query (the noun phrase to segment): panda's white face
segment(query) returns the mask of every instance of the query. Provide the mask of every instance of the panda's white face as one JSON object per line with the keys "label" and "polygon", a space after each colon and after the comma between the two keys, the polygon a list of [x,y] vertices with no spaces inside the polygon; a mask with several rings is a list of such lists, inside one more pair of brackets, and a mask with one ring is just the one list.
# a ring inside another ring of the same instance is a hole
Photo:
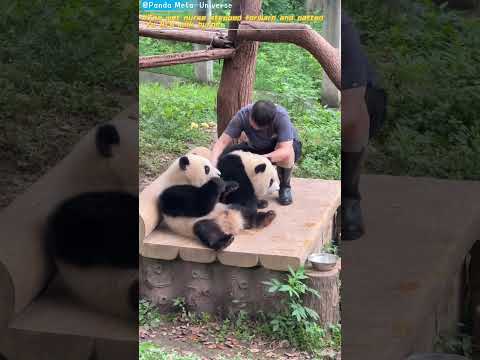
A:
{"label": "panda's white face", "polygon": [[252,153],[237,150],[231,153],[240,157],[245,168],[246,173],[250,180],[254,189],[257,198],[262,198],[279,190],[279,178],[275,166],[264,156]]}
{"label": "panda's white face", "polygon": [[203,157],[196,155],[190,154],[180,158],[178,161],[179,166],[181,171],[183,171],[188,181],[191,185],[199,187],[204,185],[206,183],[212,178],[220,176],[220,171],[212,165],[210,161]]}
{"label": "panda's white face", "polygon": [[269,160],[263,157],[262,161],[255,165],[253,178],[251,180],[257,197],[262,198],[275,192],[279,190],[279,181],[278,174],[275,167],[271,163]]}

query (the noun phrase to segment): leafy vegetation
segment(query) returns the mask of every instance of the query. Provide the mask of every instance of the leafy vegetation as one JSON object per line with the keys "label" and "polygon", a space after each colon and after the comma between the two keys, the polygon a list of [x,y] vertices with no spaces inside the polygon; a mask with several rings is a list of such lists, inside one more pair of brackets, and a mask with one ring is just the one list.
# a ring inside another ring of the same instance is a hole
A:
{"label": "leafy vegetation", "polygon": [[[320,295],[306,284],[307,276],[304,269],[301,268],[295,271],[290,269],[284,281],[274,279],[264,283],[270,292],[281,294],[283,309],[280,313],[264,313],[250,314],[245,311],[240,311],[225,319],[217,319],[205,313],[198,315],[190,311],[183,298],[173,299],[172,304],[176,310],[176,316],[172,316],[168,319],[159,315],[158,311],[147,301],[143,300],[140,304],[140,324],[145,328],[153,329],[168,322],[181,324],[180,328],[185,330],[185,325],[189,324],[193,327],[200,327],[204,333],[209,334],[208,344],[212,342],[219,344],[227,343],[233,346],[237,340],[249,345],[259,339],[270,341],[286,342],[287,346],[313,354],[319,355],[328,349],[339,353],[341,346],[341,324],[332,324],[325,328],[321,327],[318,323],[318,313],[302,304],[305,294]],[[160,354],[166,351],[145,344],[145,353]],[[177,359],[173,354],[171,359]],[[201,342],[207,342],[206,338]]]}
{"label": "leafy vegetation", "polygon": [[480,83],[477,78],[480,71],[480,18],[467,16],[435,5],[431,0],[417,0],[413,7],[410,2],[397,2],[392,10],[380,0],[347,0],[342,4],[356,21],[369,55],[383,79],[383,84],[389,94],[388,123],[374,146],[371,156],[370,167],[374,170],[398,175],[429,176],[460,179],[480,179],[480,126],[478,119],[480,96]]}
{"label": "leafy vegetation", "polygon": [[28,2],[14,1],[0,4],[0,80],[0,134],[0,150],[14,167],[13,171],[34,179],[64,156],[78,139],[95,125],[110,118],[119,107],[117,95],[119,89],[135,91],[136,76],[135,69],[138,55],[136,49],[137,40],[134,13],[131,1],[121,1],[113,8],[110,3],[90,2],[88,7],[81,1],[66,2],[54,0]]}
{"label": "leafy vegetation", "polygon": [[327,347],[331,347],[339,350],[341,346],[341,336],[340,325],[336,325],[332,326],[327,330],[318,325],[317,320],[319,319],[318,315],[314,310],[304,306],[303,301],[304,296],[309,293],[320,298],[320,294],[315,290],[307,286],[305,282],[308,278],[303,267],[295,271],[290,268],[288,277],[286,283],[275,279],[264,283],[269,286],[269,292],[276,293],[280,293],[288,295],[282,300],[284,311],[278,314],[268,315],[271,319],[265,330],[275,337],[285,339],[299,348],[307,350],[311,352],[317,352]]}

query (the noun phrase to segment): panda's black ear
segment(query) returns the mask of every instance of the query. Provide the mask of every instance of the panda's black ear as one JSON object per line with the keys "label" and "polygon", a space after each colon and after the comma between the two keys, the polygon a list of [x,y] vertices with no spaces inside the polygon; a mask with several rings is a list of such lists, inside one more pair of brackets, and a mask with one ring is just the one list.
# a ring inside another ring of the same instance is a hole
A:
{"label": "panda's black ear", "polygon": [[120,141],[120,137],[118,132],[114,125],[109,124],[98,127],[96,134],[96,146],[98,153],[104,157],[112,157],[112,145],[119,145]]}
{"label": "panda's black ear", "polygon": [[265,171],[266,169],[266,165],[264,162],[263,164],[257,165],[255,168],[255,174],[257,174]]}
{"label": "panda's black ear", "polygon": [[187,167],[190,163],[188,157],[186,156],[182,156],[179,161],[179,165],[181,170],[185,171]]}

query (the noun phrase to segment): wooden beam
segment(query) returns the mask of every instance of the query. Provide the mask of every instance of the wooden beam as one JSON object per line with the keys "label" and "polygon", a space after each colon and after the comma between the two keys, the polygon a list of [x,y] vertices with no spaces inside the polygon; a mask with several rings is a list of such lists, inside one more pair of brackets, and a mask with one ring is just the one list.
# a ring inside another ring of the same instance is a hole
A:
{"label": "wooden beam", "polygon": [[209,45],[216,48],[222,48],[233,47],[233,43],[229,40],[225,38],[221,32],[216,32],[197,30],[181,29],[169,29],[155,28],[141,23],[139,26],[139,36],[148,37],[158,39],[186,42],[200,44]]}
{"label": "wooden beam", "polygon": [[209,50],[204,50],[188,52],[170,54],[140,57],[139,65],[140,69],[168,66],[182,64],[193,63],[221,59],[227,59],[233,57],[235,53],[235,49],[211,49]]}
{"label": "wooden beam", "polygon": [[152,28],[171,29],[187,29],[200,30],[210,32],[220,32],[225,35],[227,35],[227,30],[220,28],[209,28],[200,26],[194,23],[188,23],[184,22],[156,19],[148,18],[150,17],[140,15],[139,22]]}
{"label": "wooden beam", "polygon": [[239,30],[237,34],[237,40],[248,41],[274,42],[291,43],[295,44],[309,51],[318,61],[337,88],[340,89],[341,81],[341,69],[340,52],[331,45],[319,34],[308,25],[304,24],[278,23],[271,23],[247,21],[242,21],[239,26]]}

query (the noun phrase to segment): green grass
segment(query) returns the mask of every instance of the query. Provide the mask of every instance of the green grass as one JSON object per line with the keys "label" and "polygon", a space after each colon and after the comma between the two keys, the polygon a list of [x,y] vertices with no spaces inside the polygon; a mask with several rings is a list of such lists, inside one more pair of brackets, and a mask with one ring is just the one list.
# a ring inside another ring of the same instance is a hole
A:
{"label": "green grass", "polygon": [[135,84],[136,75],[134,70],[137,59],[137,52],[124,53],[126,46],[131,48],[137,41],[135,29],[126,25],[133,16],[131,2],[121,1],[114,9],[109,4],[93,3],[87,8],[81,2],[66,3],[56,0],[4,3],[0,5],[1,18],[0,23],[0,117],[0,149],[16,166],[16,170],[37,176],[64,156],[78,139],[95,125],[109,119],[120,108],[114,93],[120,88],[125,89]]}
{"label": "green grass", "polygon": [[[140,148],[141,166],[154,173],[160,166],[160,154],[182,155],[192,146],[211,146],[212,134],[201,128],[191,129],[191,123],[215,122],[216,87],[194,84],[181,84],[167,89],[157,84],[145,84],[140,86]],[[330,179],[340,179],[340,127],[339,112],[334,110],[326,109],[315,103],[301,106],[297,105],[291,108],[287,107],[303,143],[304,156],[296,170],[296,176]],[[269,97],[274,100],[279,100],[279,97]],[[269,98],[263,94],[262,98]]]}
{"label": "green grass", "polygon": [[[202,360],[206,358],[199,356],[193,354],[189,355],[184,355],[174,351],[167,350],[153,343],[149,342],[141,342],[139,346],[139,359],[142,360]],[[225,357],[221,356],[215,358],[218,360],[234,360],[249,359],[252,357],[238,356],[231,356]]]}
{"label": "green grass", "polygon": [[196,129],[191,127],[191,123],[214,122],[216,118],[215,109],[215,99],[216,93],[213,87],[190,84],[178,85],[167,89],[158,84],[148,84],[140,86],[140,119],[139,141],[140,149],[140,167],[155,173],[161,164],[160,154],[180,155],[186,152],[189,147],[198,146],[209,146],[211,141],[211,134],[200,127]]}
{"label": "green grass", "polygon": [[428,176],[457,179],[480,179],[480,125],[478,121],[480,98],[480,83],[477,78],[480,71],[480,19],[476,17],[464,17],[459,13],[440,8],[426,0],[416,0],[414,5],[397,3],[397,13],[390,13],[381,0],[347,0],[344,5],[362,30],[362,38],[372,61],[382,76],[389,95],[388,121],[384,130],[374,144],[376,152],[371,153],[369,166],[372,170],[397,175]]}

